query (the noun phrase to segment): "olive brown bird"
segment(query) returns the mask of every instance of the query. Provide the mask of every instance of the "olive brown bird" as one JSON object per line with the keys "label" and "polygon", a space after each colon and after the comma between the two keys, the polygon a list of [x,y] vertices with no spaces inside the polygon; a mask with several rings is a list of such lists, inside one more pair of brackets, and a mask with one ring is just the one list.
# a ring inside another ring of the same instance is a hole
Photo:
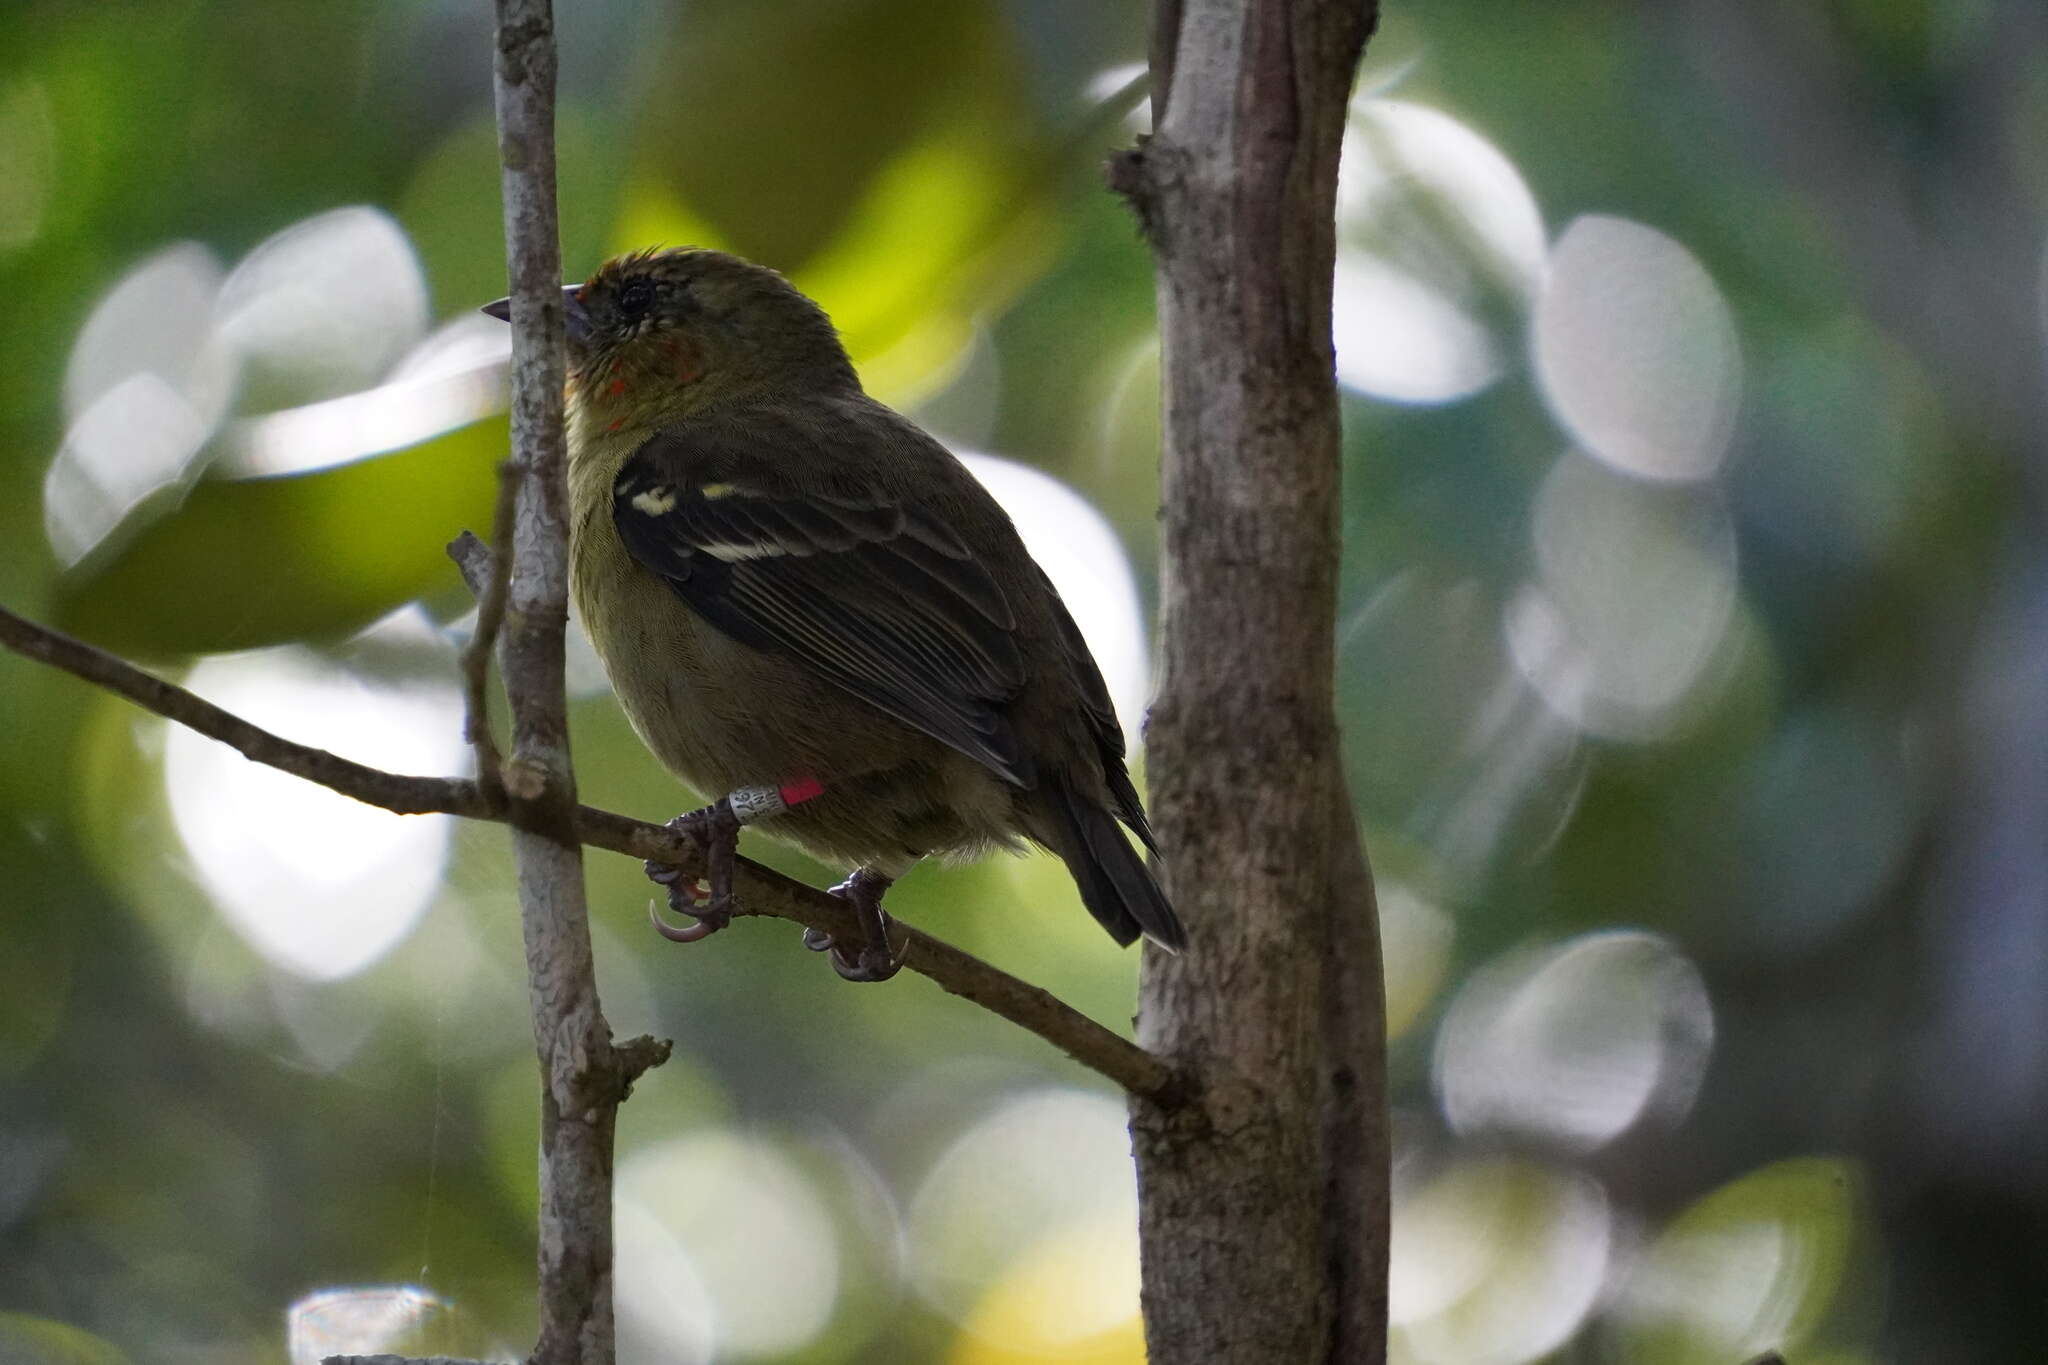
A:
{"label": "olive brown bird", "polygon": [[[569,355],[568,434],[572,592],[626,715],[655,756],[688,786],[721,799],[671,822],[706,850],[706,888],[660,864],[647,869],[691,925],[656,924],[677,941],[698,940],[729,922],[737,831],[746,823],[855,870],[834,892],[853,907],[864,941],[852,946],[805,934],[847,980],[884,980],[899,968],[879,902],[890,884],[926,855],[964,857],[1033,840],[1064,859],[1089,910],[1120,945],[1145,935],[1174,950],[1185,932],[1125,827],[1158,851],[1125,764],[1124,741],[1101,676],[1073,619],[1001,508],[950,450],[865,391],[828,316],[776,272],[712,249],[677,248],[619,256],[564,294]],[[508,318],[504,300],[484,311]]]}

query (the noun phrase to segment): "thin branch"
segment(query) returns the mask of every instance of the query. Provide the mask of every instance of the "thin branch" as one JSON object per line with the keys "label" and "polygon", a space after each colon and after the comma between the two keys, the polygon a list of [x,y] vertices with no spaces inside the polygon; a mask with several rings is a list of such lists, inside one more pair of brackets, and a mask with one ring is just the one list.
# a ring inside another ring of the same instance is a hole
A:
{"label": "thin branch", "polygon": [[[892,919],[890,937],[905,967],[927,977],[947,992],[971,1002],[1036,1035],[1119,1086],[1165,1108],[1177,1107],[1189,1097],[1185,1079],[1164,1061],[1074,1009],[1044,989],[1013,976],[943,940]],[[852,913],[840,900],[765,866],[743,858],[738,861],[736,915],[774,917],[818,929],[841,941],[853,941],[861,931]],[[703,872],[702,854],[666,827],[587,807],[577,808],[577,834],[585,844],[677,865],[688,875]]]}
{"label": "thin branch", "polygon": [[249,759],[399,814],[447,813],[490,818],[473,784],[463,779],[409,776],[389,773],[277,736],[189,692],[99,649],[0,607],[0,643],[24,656],[58,668],[231,747]]}
{"label": "thin branch", "polygon": [[481,612],[481,601],[497,580],[496,566],[497,562],[489,547],[472,532],[465,530],[445,547],[447,555],[456,565],[472,595],[478,599]]}
{"label": "thin branch", "polygon": [[[474,750],[479,788],[494,808],[501,807],[505,798],[502,761],[491,726],[489,704],[490,661],[501,630],[510,576],[509,559],[489,569],[481,580],[470,580],[467,566],[458,558],[478,605],[475,632],[461,654],[460,662],[464,683],[465,737]],[[494,523],[497,543],[510,544],[516,509],[517,467],[509,460],[500,466],[498,495]]]}
{"label": "thin branch", "polygon": [[492,579],[480,611],[504,603],[499,659],[511,713],[513,753],[502,774],[511,816],[532,1018],[541,1073],[538,1274],[539,1334],[529,1359],[535,1365],[611,1365],[615,1354],[613,1295],[613,1172],[617,1113],[639,1066],[666,1049],[638,1043],[622,1056],[601,1009],[589,927],[581,845],[575,833],[576,788],[569,746],[564,660],[569,555],[564,421],[564,313],[556,200],[554,127],[557,60],[551,0],[496,0],[495,93],[512,324],[511,472],[503,482],[515,502],[508,519],[502,491],[497,532],[511,552]]}
{"label": "thin branch", "polygon": [[[402,814],[442,813],[503,824],[512,818],[504,807],[491,808],[472,781],[389,773],[280,737],[121,659],[0,607],[0,644],[123,697],[159,716],[229,745],[246,757],[371,805]],[[1168,1105],[1185,1093],[1180,1077],[1165,1062],[1039,989],[945,942],[895,920],[891,932],[904,947],[906,966],[952,994],[981,1006],[1039,1037],[1131,1093]],[[833,897],[744,858],[737,865],[738,914],[782,919],[838,936],[859,934],[851,913]],[[574,835],[581,843],[627,856],[670,863],[692,876],[705,871],[699,847],[664,826],[582,805],[574,811]],[[457,561],[480,562],[457,541]],[[489,551],[471,535],[465,541],[486,556]]]}

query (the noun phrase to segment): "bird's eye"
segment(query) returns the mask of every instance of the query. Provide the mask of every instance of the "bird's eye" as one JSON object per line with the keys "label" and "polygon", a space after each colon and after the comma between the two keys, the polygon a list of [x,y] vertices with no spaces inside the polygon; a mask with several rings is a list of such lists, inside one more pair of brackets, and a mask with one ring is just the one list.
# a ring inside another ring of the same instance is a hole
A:
{"label": "bird's eye", "polygon": [[653,282],[645,278],[635,278],[623,283],[616,296],[616,306],[621,315],[628,319],[634,319],[645,313],[654,301],[656,290]]}

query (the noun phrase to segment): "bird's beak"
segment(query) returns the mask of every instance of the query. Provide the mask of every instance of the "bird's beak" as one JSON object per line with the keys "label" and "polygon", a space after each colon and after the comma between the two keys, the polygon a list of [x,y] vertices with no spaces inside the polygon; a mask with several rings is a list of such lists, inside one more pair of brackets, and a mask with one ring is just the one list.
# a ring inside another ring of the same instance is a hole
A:
{"label": "bird's beak", "polygon": [[[578,297],[580,285],[563,286],[565,329],[569,342],[580,344],[588,339],[590,329],[587,315]],[[500,299],[482,307],[480,311],[499,320],[509,322],[511,310],[509,297]]]}
{"label": "bird's beak", "polygon": [[588,342],[591,331],[588,315],[580,299],[581,285],[564,286],[563,294],[566,337],[572,346],[578,346]]}

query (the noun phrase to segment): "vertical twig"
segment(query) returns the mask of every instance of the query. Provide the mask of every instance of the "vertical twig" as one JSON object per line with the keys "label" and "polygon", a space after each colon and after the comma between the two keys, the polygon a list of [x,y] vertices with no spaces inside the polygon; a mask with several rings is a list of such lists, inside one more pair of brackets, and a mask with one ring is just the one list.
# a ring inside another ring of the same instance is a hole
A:
{"label": "vertical twig", "polygon": [[1148,1048],[1195,1078],[1199,1100],[1183,1107],[1133,1099],[1148,1357],[1156,1365],[1260,1365],[1273,1360],[1381,1365],[1386,1349],[1387,1162],[1382,989],[1373,891],[1338,757],[1333,691],[1341,437],[1330,331],[1336,170],[1350,88],[1374,9],[1359,0],[1155,0],[1153,135],[1110,165],[1110,184],[1129,198],[1156,253],[1163,382],[1162,681],[1147,733],[1154,813],[1191,946],[1177,958],[1146,952],[1139,1035]]}
{"label": "vertical twig", "polygon": [[539,1336],[531,1358],[535,1365],[608,1365],[613,1360],[611,1180],[616,1109],[637,1074],[658,1057],[652,1044],[614,1049],[596,991],[579,844],[575,835],[576,790],[569,755],[563,663],[568,581],[563,392],[563,310],[556,210],[553,126],[556,57],[550,0],[497,0],[496,90],[513,325],[512,443],[517,491],[500,659],[512,716],[513,753],[505,767],[542,1090],[539,1255]]}
{"label": "vertical twig", "polygon": [[[479,790],[491,810],[502,810],[505,799],[503,765],[490,720],[489,691],[489,665],[501,633],[510,575],[510,556],[493,556],[486,577],[472,586],[478,603],[475,632],[461,654],[460,665],[464,683],[465,737],[474,752]],[[500,466],[498,498],[493,523],[493,543],[503,546],[512,542],[521,469],[509,460]]]}

